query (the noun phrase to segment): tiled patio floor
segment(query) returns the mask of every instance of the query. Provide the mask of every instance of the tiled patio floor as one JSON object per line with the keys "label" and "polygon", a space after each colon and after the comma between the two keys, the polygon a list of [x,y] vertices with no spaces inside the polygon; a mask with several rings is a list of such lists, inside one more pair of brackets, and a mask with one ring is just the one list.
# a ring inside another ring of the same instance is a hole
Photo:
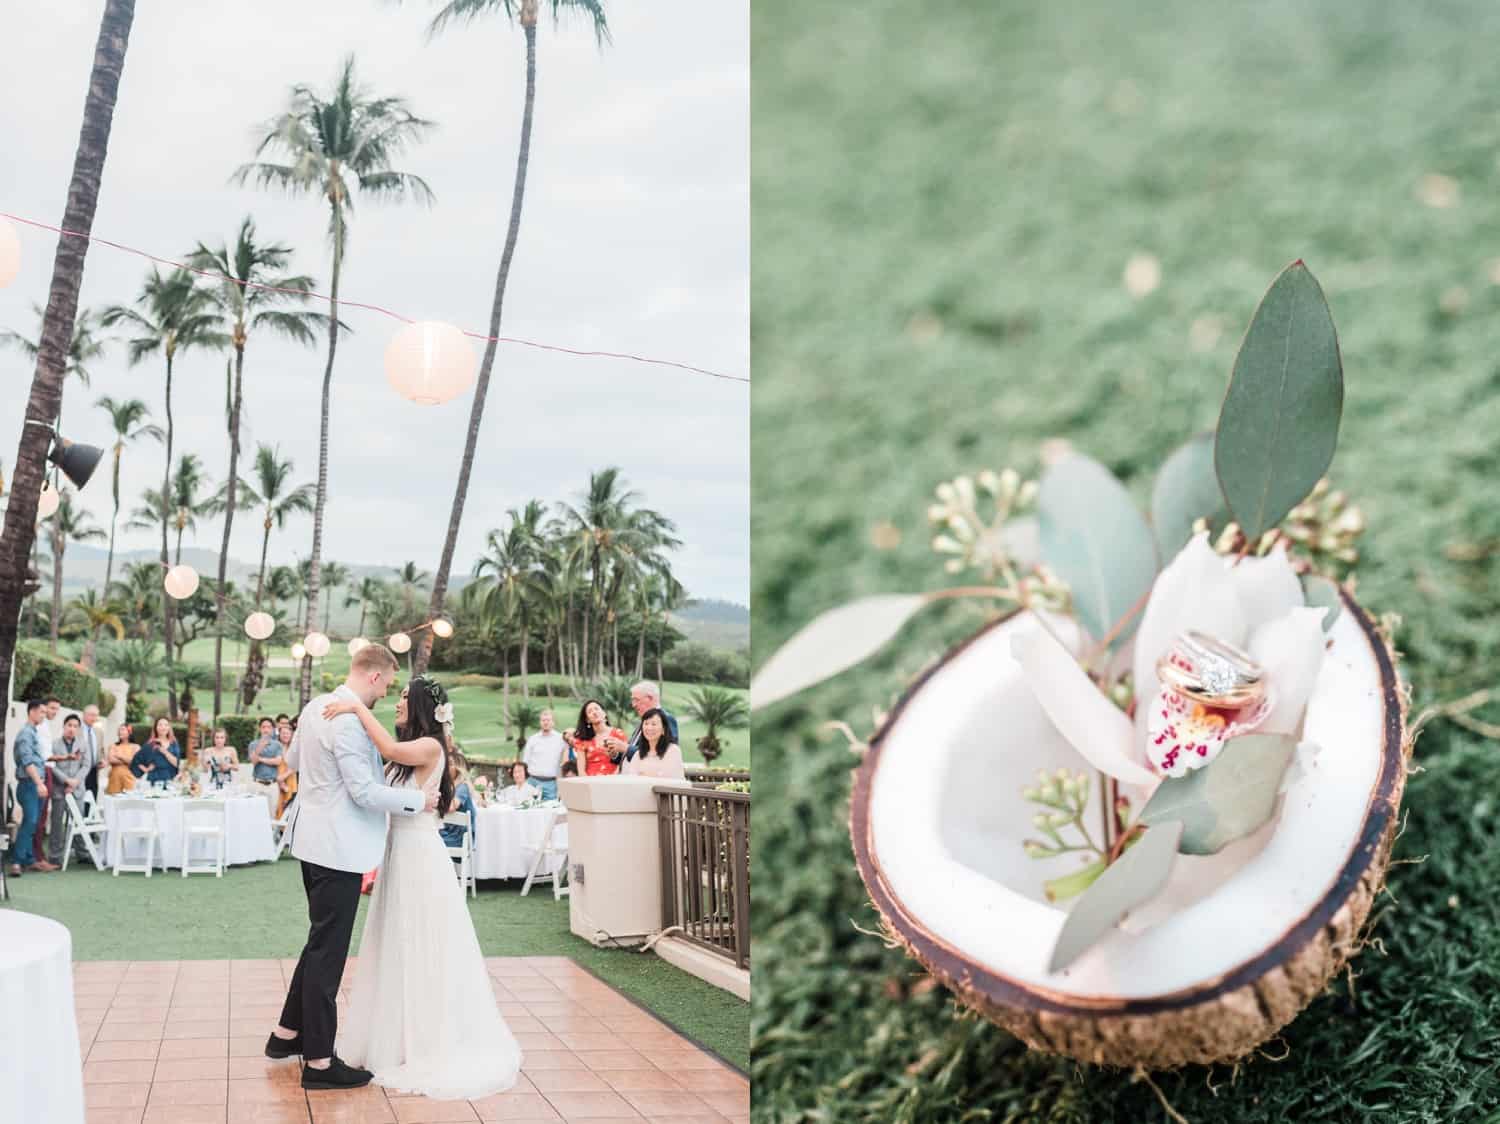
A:
{"label": "tiled patio floor", "polygon": [[[487,961],[493,991],[525,1054],[522,1077],[513,1091],[472,1102],[389,1095],[377,1085],[350,1092],[303,1092],[297,1059],[273,1062],[262,1055],[265,1038],[276,1021],[294,960],[75,963],[75,987],[89,1124],[449,1124],[498,1121],[659,1120],[674,1123],[748,1121],[750,1100],[747,1079],[674,1032],[567,958],[495,958]],[[356,966],[351,958],[343,981],[347,990]]]}

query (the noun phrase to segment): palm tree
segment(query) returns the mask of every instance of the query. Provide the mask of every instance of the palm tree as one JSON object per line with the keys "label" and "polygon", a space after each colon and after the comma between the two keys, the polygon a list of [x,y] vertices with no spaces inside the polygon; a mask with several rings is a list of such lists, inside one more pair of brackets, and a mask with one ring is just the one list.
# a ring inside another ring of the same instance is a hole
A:
{"label": "palm tree", "polygon": [[[263,187],[276,187],[296,195],[314,195],[329,205],[332,254],[329,297],[328,350],[322,385],[319,464],[310,565],[308,630],[313,629],[313,614],[319,588],[322,535],[327,489],[331,381],[338,339],[338,293],[347,241],[347,223],[355,193],[375,199],[412,199],[430,204],[433,192],[420,177],[393,169],[390,162],[431,129],[433,124],[414,115],[403,98],[390,96],[375,97],[356,83],[354,57],[345,59],[331,95],[325,98],[303,83],[292,87],[287,107],[268,124],[256,152],[257,158],[273,150],[285,155],[286,163],[256,161],[239,167],[233,178],[241,184],[252,181]],[[300,697],[304,702],[310,695],[312,662],[310,656],[302,663]]]}
{"label": "palm tree", "polygon": [[68,613],[77,620],[86,633],[87,638],[81,661],[84,668],[91,670],[94,666],[99,632],[103,629],[109,629],[117,642],[124,639],[125,631],[119,605],[101,598],[97,590],[89,589],[69,603]]}
{"label": "palm tree", "polygon": [[[547,514],[544,505],[532,499],[523,510],[509,509],[510,527],[503,532],[493,529],[487,537],[485,554],[474,564],[474,577],[483,580],[488,597],[499,600],[504,615],[513,617],[519,630],[520,668],[523,697],[529,698],[528,673],[528,655],[531,629],[542,592],[542,524]],[[507,675],[507,697],[502,703],[508,711],[508,679]]]}
{"label": "palm tree", "polygon": [[171,490],[165,503],[159,490],[152,488],[143,490],[141,504],[133,510],[126,524],[128,530],[154,529],[165,519],[173,531],[172,564],[180,564],[183,537],[187,530],[196,531],[199,517],[214,514],[222,500],[216,496],[203,493],[209,482],[202,472],[201,460],[194,454],[184,454],[179,460],[178,469],[171,477]]}
{"label": "palm tree", "polygon": [[[91,386],[91,374],[88,365],[103,355],[106,341],[97,335],[100,324],[100,312],[88,309],[78,312],[67,353],[62,393],[65,398],[66,381],[69,376],[75,377],[85,388]],[[9,346],[18,350],[34,364],[40,351],[38,342],[28,339],[13,331],[0,332],[0,346]],[[40,324],[45,321],[45,309],[34,303],[33,308]],[[63,404],[60,398],[56,424],[60,431],[62,427]]]}
{"label": "palm tree", "polygon": [[102,396],[95,404],[108,413],[115,433],[112,461],[112,484],[113,506],[109,538],[109,547],[104,588],[109,589],[113,576],[112,570],[116,531],[121,500],[120,479],[122,457],[126,446],[143,437],[150,437],[159,441],[164,440],[164,432],[160,427],[146,421],[149,416],[149,409],[141,399],[115,400],[109,396]]}
{"label": "palm tree", "polygon": [[[519,24],[524,36],[526,61],[524,102],[508,228],[495,283],[487,342],[477,379],[463,454],[441,558],[432,591],[428,617],[434,619],[442,612],[482,421],[483,413],[500,332],[504,297],[519,234],[530,152],[536,89],[536,31],[540,0],[447,0],[433,20],[428,33],[433,36],[455,20],[471,21],[483,14],[503,13],[508,21]],[[608,41],[609,31],[601,0],[549,0],[554,27],[565,12],[579,14],[590,21],[598,46]],[[424,635],[412,661],[415,674],[425,671],[432,647],[431,633]]]}
{"label": "palm tree", "polygon": [[159,611],[159,602],[163,594],[162,577],[159,562],[139,562],[127,566],[122,577],[115,580],[106,590],[106,596],[110,601],[122,606],[127,629],[142,639],[149,637],[152,620]]}
{"label": "palm tree", "polygon": [[749,709],[744,697],[727,689],[704,686],[693,692],[689,697],[684,712],[686,716],[704,723],[708,729],[696,744],[706,763],[711,763],[723,750],[717,735],[719,728],[742,728],[749,723]]}
{"label": "palm tree", "polygon": [[[63,237],[57,243],[37,358],[25,408],[25,419],[40,424],[22,425],[11,491],[0,536],[0,683],[10,681],[21,606],[31,580],[28,558],[36,533],[36,514],[52,432],[61,403],[68,351],[74,328],[88,239]],[[92,228],[117,96],[134,14],[134,0],[104,0],[61,227],[87,236]]]}
{"label": "palm tree", "polygon": [[[128,360],[132,366],[159,352],[165,359],[165,455],[162,498],[172,495],[171,472],[174,435],[172,392],[175,357],[191,349],[219,349],[229,344],[228,336],[220,330],[210,293],[197,285],[194,275],[181,269],[164,276],[154,265],[135,302],[143,311],[120,305],[111,306],[102,314],[105,326],[126,325],[137,333],[128,343]],[[172,689],[174,608],[173,598],[163,598],[163,621],[169,696],[169,714],[176,718],[175,693]],[[164,567],[168,565],[169,505],[162,503],[160,559]]]}
{"label": "palm tree", "polygon": [[101,541],[107,538],[105,532],[92,522],[88,512],[74,505],[74,493],[64,486],[59,491],[59,506],[51,518],[50,538],[53,568],[53,589],[50,626],[50,652],[55,655],[57,651],[62,608],[62,590],[65,547],[69,539],[80,542]]}
{"label": "palm tree", "polygon": [[155,685],[165,668],[155,644],[144,639],[131,639],[106,646],[102,653],[100,662],[103,670],[109,675],[125,679],[132,694],[144,695]]}
{"label": "palm tree", "polygon": [[[682,607],[686,600],[686,590],[671,572],[670,566],[664,563],[649,569],[636,589],[637,607],[641,615],[641,628],[637,650],[634,674],[638,679],[644,677],[647,634],[654,617],[665,625],[670,612]],[[658,644],[656,653],[657,679],[661,680],[662,644]]]}
{"label": "palm tree", "polygon": [[[257,448],[253,473],[255,486],[240,481],[239,494],[247,506],[259,506],[262,510],[263,539],[253,608],[259,612],[266,587],[267,563],[270,537],[273,529],[283,529],[291,516],[313,510],[314,490],[311,484],[289,485],[295,462],[280,457],[278,448],[261,443]],[[241,696],[246,706],[251,704],[259,690],[265,662],[264,642],[253,640],[241,684]]]}
{"label": "palm tree", "polygon": [[[195,267],[222,275],[219,285],[208,290],[226,328],[234,351],[232,389],[228,394],[229,463],[222,510],[224,517],[217,578],[220,589],[227,581],[227,561],[236,506],[239,497],[238,474],[245,352],[251,330],[264,330],[311,347],[316,341],[315,329],[328,319],[325,314],[304,309],[314,285],[312,277],[285,274],[293,250],[284,244],[257,242],[254,220],[247,216],[242,222],[232,251],[225,243],[213,250],[200,242],[188,260]],[[224,600],[218,601],[215,625],[214,715],[221,712]]]}
{"label": "palm tree", "polygon": [[517,729],[516,743],[518,751],[523,750],[532,729],[538,726],[540,714],[543,708],[537,703],[522,699],[510,705],[508,712]]}
{"label": "palm tree", "polygon": [[417,594],[421,592],[430,580],[430,576],[412,561],[407,561],[401,566],[394,569],[400,589],[402,605],[402,628],[418,623],[416,619],[416,606]]}
{"label": "palm tree", "polygon": [[367,617],[371,605],[381,602],[388,594],[388,590],[384,583],[372,576],[363,577],[357,586],[349,587],[344,604],[347,609],[357,604],[360,608],[360,619],[356,635],[364,636]]}
{"label": "palm tree", "polygon": [[331,615],[334,591],[346,585],[351,573],[348,567],[332,561],[323,565],[321,578],[325,596],[325,612],[323,626],[323,631],[327,634],[331,625]]}

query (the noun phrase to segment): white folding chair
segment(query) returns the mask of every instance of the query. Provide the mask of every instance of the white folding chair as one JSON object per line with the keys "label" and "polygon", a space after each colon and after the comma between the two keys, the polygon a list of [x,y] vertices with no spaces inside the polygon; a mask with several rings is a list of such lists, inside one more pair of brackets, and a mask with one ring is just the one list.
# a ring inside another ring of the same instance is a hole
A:
{"label": "white folding chair", "polygon": [[64,794],[69,825],[67,841],[63,851],[62,870],[66,872],[72,853],[75,840],[82,839],[86,850],[97,869],[102,871],[107,866],[102,853],[103,837],[108,833],[107,825],[96,804],[88,799],[92,794],[85,791],[85,802],[82,808],[72,792]]}
{"label": "white folding chair", "polygon": [[92,821],[96,819],[100,822],[103,822],[101,810],[94,792],[86,788],[82,791],[82,797],[80,805],[86,821]]}
{"label": "white folding chair", "polygon": [[[160,846],[161,833],[158,814],[158,804],[150,799],[135,797],[120,797],[115,803],[115,829],[111,832],[110,847],[113,853],[113,873],[116,877],[122,872],[142,872],[149,878],[155,865]],[[144,840],[146,847],[145,859],[136,862],[126,861],[125,854],[127,843]]]}
{"label": "white folding chair", "polygon": [[459,845],[446,847],[449,857],[457,863],[457,875],[461,885],[471,896],[477,897],[477,883],[474,875],[473,848],[472,842],[473,826],[467,813],[460,811],[451,811],[442,817],[442,824],[460,826],[465,829]]}
{"label": "white folding chair", "polygon": [[296,804],[295,799],[286,808],[280,817],[272,821],[272,826],[275,833],[275,849],[272,861],[278,860],[290,844],[291,830],[296,812]]}
{"label": "white folding chair", "polygon": [[[222,878],[225,865],[227,830],[226,832],[226,804],[223,800],[197,799],[183,802],[183,838],[181,862],[181,872],[184,879],[191,873],[210,873]],[[191,860],[192,843],[197,840],[212,843],[212,859],[194,866]]]}
{"label": "white folding chair", "polygon": [[[567,825],[567,812],[554,810],[550,813],[543,833],[540,847],[523,847],[523,854],[534,854],[520,895],[526,896],[534,883],[544,881],[551,882],[555,900],[569,895],[571,886],[563,884],[568,872],[567,845],[558,846],[556,838],[557,829]],[[551,863],[551,859],[560,859],[560,863],[554,868]]]}

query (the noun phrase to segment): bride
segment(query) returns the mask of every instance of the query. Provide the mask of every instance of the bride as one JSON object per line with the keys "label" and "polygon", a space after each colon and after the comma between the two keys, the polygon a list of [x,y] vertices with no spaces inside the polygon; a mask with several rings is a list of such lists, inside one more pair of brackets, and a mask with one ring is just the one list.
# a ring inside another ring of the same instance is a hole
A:
{"label": "bride", "polygon": [[389,783],[438,792],[438,815],[391,816],[385,853],[366,919],[348,1013],[339,1020],[337,1056],[374,1072],[374,1082],[392,1089],[442,1099],[476,1099],[509,1089],[516,1083],[523,1055],[499,1011],[462,891],[439,833],[438,817],[448,811],[454,795],[446,751],[453,710],[440,683],[419,675],[401,693],[396,712],[398,743],[359,700],[338,700],[324,708],[324,718],[355,713],[387,763]]}

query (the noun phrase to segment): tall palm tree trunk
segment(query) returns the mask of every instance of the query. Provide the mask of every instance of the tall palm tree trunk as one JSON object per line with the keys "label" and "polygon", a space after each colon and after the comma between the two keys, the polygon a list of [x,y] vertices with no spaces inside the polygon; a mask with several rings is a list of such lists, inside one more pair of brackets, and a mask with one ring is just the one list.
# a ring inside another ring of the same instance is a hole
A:
{"label": "tall palm tree trunk", "polygon": [[9,683],[17,635],[19,613],[28,580],[27,558],[34,543],[37,504],[45,474],[45,458],[52,438],[49,430],[59,409],[68,351],[76,317],[89,234],[94,219],[115,106],[134,14],[134,0],[105,0],[61,227],[86,237],[59,236],[33,377],[24,416],[42,424],[22,426],[15,459],[11,493],[0,535],[0,683]]}
{"label": "tall palm tree trunk", "polygon": [[107,599],[112,579],[112,567],[115,548],[116,531],[120,504],[120,473],[123,448],[123,441],[117,441],[114,451],[112,471],[112,485],[113,505],[104,589],[104,595]]}
{"label": "tall palm tree trunk", "polygon": [[638,641],[635,666],[635,676],[638,680],[644,677],[644,668],[646,641],[646,637],[651,618],[648,606],[644,605],[640,633]]}
{"label": "tall palm tree trunk", "polygon": [[[536,0],[523,0],[521,20],[526,40],[526,88],[521,132],[508,229],[497,276],[488,334],[491,338],[486,346],[476,384],[464,451],[440,563],[434,578],[428,618],[433,620],[442,612],[483,415],[486,397],[497,349],[505,291],[519,232],[529,158],[535,98],[536,54]],[[433,634],[427,629],[414,655],[413,668],[415,674],[424,673],[431,653]]]}
{"label": "tall palm tree trunk", "polygon": [[242,401],[242,381],[244,346],[237,341],[235,352],[235,370],[234,389],[229,417],[230,449],[224,522],[218,567],[215,624],[215,657],[214,712],[215,722],[222,711],[224,618],[226,598],[227,560],[237,497],[237,465],[240,448],[240,417]]}
{"label": "tall palm tree trunk", "polygon": [[523,699],[529,700],[528,660],[529,640],[529,629],[524,623],[521,630],[520,647],[520,671],[522,686],[522,693]]}
{"label": "tall palm tree trunk", "polygon": [[[169,566],[169,542],[171,461],[174,436],[172,405],[173,355],[170,343],[166,350],[165,409],[166,422],[165,435],[165,465],[162,492],[161,552],[160,559],[164,572]],[[175,599],[162,593],[164,646],[168,692],[169,716],[175,720],[178,715],[174,671],[174,621]]]}

